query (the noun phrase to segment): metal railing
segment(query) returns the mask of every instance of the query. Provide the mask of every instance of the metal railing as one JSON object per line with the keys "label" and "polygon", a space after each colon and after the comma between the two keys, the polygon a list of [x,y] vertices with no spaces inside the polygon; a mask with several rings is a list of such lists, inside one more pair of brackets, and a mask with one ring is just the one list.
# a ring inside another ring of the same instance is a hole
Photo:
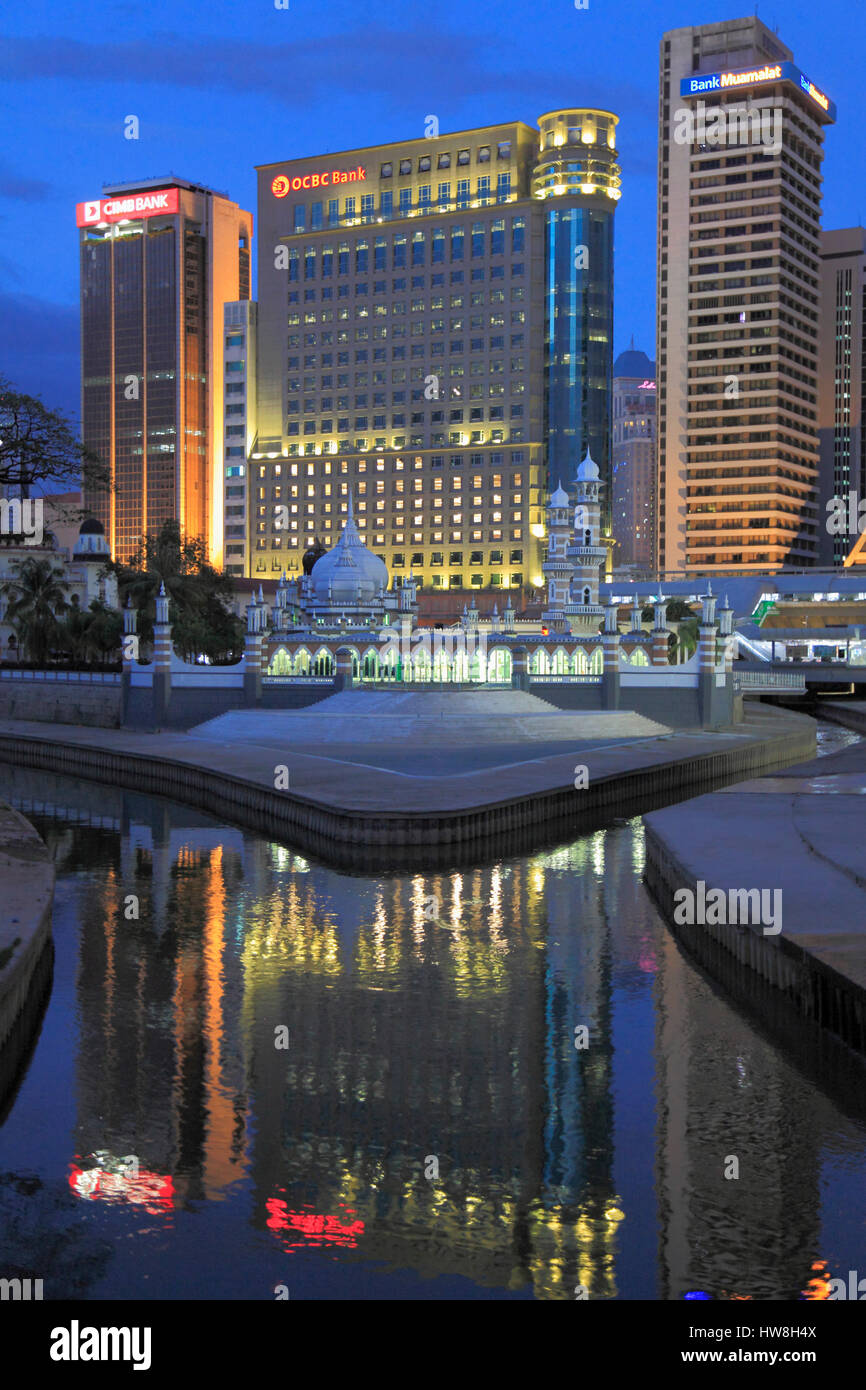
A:
{"label": "metal railing", "polygon": [[734,672],[733,679],[735,692],[747,690],[755,690],[792,689],[804,692],[806,687],[804,677],[801,673],[791,672],[768,671],[764,672]]}

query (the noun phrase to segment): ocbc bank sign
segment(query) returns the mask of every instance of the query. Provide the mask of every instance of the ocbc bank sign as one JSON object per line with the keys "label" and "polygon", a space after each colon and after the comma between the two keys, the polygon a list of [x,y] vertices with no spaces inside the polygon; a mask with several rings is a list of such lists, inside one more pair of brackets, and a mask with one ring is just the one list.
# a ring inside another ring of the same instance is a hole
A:
{"label": "ocbc bank sign", "polygon": [[350,170],[331,170],[299,176],[290,177],[281,173],[273,179],[271,186],[272,193],[277,198],[283,198],[291,191],[325,188],[334,185],[362,181],[366,181],[367,175],[365,167],[360,165]]}

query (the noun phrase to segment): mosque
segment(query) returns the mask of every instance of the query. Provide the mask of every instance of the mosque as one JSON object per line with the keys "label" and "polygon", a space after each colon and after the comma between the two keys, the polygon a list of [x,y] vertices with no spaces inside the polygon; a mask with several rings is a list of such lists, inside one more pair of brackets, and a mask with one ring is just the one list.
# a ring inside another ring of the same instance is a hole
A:
{"label": "mosque", "polygon": [[[262,670],[269,676],[333,676],[337,647],[348,647],[352,654],[352,676],[363,680],[510,681],[512,672],[511,648],[516,638],[539,644],[531,659],[531,674],[600,674],[603,662],[601,630],[605,612],[599,601],[599,580],[606,553],[600,537],[600,479],[598,467],[588,453],[575,472],[572,501],[560,482],[547,504],[547,555],[542,567],[547,581],[547,604],[539,620],[520,620],[519,631],[509,595],[504,610],[481,619],[473,600],[458,623],[441,633],[417,628],[417,585],[412,573],[390,585],[384,561],[365,546],[356,527],[350,498],[348,518],[335,548],[325,552],[319,543],[304,554],[302,578],[294,582],[281,579],[269,613],[261,589],[247,609],[248,629],[262,633]],[[631,637],[638,664],[646,664],[645,634],[633,623]],[[571,650],[550,642],[552,637],[577,639]]]}

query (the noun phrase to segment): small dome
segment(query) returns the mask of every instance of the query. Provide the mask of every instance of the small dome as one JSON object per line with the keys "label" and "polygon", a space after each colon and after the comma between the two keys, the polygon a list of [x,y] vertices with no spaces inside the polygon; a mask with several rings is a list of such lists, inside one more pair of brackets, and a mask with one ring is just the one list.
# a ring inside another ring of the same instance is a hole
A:
{"label": "small dome", "polygon": [[388,584],[388,572],[384,562],[363,544],[354,521],[350,503],[350,512],[337,545],[316,561],[312,571],[313,590],[317,600],[328,601],[330,591],[333,603],[343,606],[355,603],[371,603],[380,590],[386,589]]}
{"label": "small dome", "polygon": [[567,494],[564,490],[560,481],[556,489],[551,495],[549,503],[549,507],[566,508],[569,506],[569,499]]}
{"label": "small dome", "polygon": [[578,481],[598,481],[600,476],[598,467],[591,457],[589,450],[587,450],[586,456],[578,467],[576,476]]}
{"label": "small dome", "polygon": [[82,523],[73,553],[73,559],[98,559],[103,560],[110,557],[110,548],[106,539],[103,526],[97,519],[90,517]]}
{"label": "small dome", "polygon": [[619,354],[614,363],[612,374],[614,379],[621,379],[654,380],[656,365],[643,351],[632,348]]}

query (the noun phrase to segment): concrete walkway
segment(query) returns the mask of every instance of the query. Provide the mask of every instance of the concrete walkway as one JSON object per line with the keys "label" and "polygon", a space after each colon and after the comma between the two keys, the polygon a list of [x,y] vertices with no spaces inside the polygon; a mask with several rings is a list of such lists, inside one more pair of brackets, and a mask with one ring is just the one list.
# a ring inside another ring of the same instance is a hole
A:
{"label": "concrete walkway", "polygon": [[[679,886],[693,889],[700,879],[710,888],[733,889],[764,888],[781,891],[781,933],[769,934],[754,924],[712,932],[717,940],[790,995],[806,1014],[819,1017],[855,1047],[866,1049],[866,745],[862,742],[826,756],[646,815],[648,876],[672,916],[672,895]],[[679,928],[684,944],[697,944],[711,929],[697,925]]]}
{"label": "concrete walkway", "polygon": [[[618,738],[605,723],[588,735],[599,715],[568,715],[574,726],[571,740],[557,739],[554,751],[540,751],[533,741],[466,750],[460,736],[460,721],[439,723],[435,775],[431,775],[421,751],[412,744],[402,744],[399,767],[377,766],[391,747],[391,721],[379,716],[380,741],[362,749],[333,744],[314,752],[300,750],[294,737],[283,735],[300,715],[291,712],[261,712],[258,721],[244,714],[236,726],[229,714],[189,732],[139,733],[11,721],[0,722],[2,757],[16,762],[16,749],[35,742],[205,770],[268,790],[275,788],[275,768],[287,767],[291,799],[342,812],[390,817],[446,815],[529,798],[559,790],[574,789],[576,764],[587,768],[588,789],[603,782],[679,765],[688,766],[713,754],[758,753],[768,738],[779,738],[813,728],[812,721],[755,706],[748,723],[726,733],[672,732],[636,738],[630,721]],[[473,766],[473,758],[480,756],[482,765]]]}

